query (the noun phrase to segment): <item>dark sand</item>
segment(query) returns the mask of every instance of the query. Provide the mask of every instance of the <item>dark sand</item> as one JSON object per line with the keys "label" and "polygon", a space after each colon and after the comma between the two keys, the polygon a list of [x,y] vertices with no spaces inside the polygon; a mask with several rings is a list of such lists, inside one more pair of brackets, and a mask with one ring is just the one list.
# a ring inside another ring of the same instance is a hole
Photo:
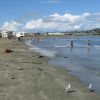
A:
{"label": "dark sand", "polygon": [[[57,68],[48,65],[48,59],[45,57],[31,51],[30,53],[28,46],[25,45],[25,43],[15,41],[3,40],[5,39],[1,40],[0,41],[0,100],[100,100],[100,95],[94,92],[89,92],[86,86],[78,79],[73,76],[69,75],[67,70],[62,68]],[[67,93],[64,91],[64,87],[68,85],[70,83],[71,85],[73,90],[75,90],[76,91],[71,93]],[[6,48],[7,48],[9,47],[15,52],[10,53],[6,53],[4,52]]]}

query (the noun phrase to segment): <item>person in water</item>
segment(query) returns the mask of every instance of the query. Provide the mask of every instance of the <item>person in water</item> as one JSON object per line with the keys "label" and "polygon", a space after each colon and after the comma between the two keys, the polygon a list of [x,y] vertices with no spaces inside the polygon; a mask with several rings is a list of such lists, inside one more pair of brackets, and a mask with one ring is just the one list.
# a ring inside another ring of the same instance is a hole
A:
{"label": "person in water", "polygon": [[89,39],[87,45],[90,46],[91,44],[90,40]]}
{"label": "person in water", "polygon": [[70,45],[71,45],[72,48],[73,46],[73,42],[72,40]]}

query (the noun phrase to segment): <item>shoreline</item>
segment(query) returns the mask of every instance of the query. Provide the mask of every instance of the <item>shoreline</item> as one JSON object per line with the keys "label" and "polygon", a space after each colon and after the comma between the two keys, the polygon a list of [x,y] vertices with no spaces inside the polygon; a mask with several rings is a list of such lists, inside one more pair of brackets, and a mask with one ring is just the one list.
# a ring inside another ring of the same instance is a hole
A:
{"label": "shoreline", "polygon": [[[16,41],[12,42],[11,40],[3,41],[5,40],[0,40],[0,47],[1,45],[0,52],[0,100],[42,100],[99,100],[100,98],[99,94],[98,94],[94,92],[89,92],[87,88],[84,83],[83,83],[76,77],[72,75],[69,75],[68,70],[64,68],[59,68],[48,65],[48,58],[44,56],[42,56],[38,53],[36,53],[33,51],[29,51],[29,48],[25,43]],[[65,86],[66,86],[70,83],[71,85],[73,90],[75,90],[75,92],[70,93],[66,93],[64,90]],[[5,53],[4,51],[8,46],[12,46],[11,47],[14,52],[10,53]]]}

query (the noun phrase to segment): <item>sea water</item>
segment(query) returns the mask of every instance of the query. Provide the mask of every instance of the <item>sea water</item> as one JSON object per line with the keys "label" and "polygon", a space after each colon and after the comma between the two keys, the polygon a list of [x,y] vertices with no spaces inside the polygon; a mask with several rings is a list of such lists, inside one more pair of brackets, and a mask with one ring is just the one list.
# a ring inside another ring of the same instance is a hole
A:
{"label": "sea water", "polygon": [[[81,37],[63,38],[47,38],[43,39],[39,42],[35,39],[31,42],[32,48],[33,49],[37,52],[39,52],[43,55],[47,56],[51,58],[48,63],[57,67],[64,67],[66,68],[71,72],[69,73],[77,77],[82,81],[88,86],[91,83],[93,87],[96,91],[96,92],[100,92],[100,37],[98,36],[83,36]],[[90,40],[91,44],[91,45],[89,48],[87,45],[87,41]],[[73,41],[74,47],[70,47],[70,42]]]}

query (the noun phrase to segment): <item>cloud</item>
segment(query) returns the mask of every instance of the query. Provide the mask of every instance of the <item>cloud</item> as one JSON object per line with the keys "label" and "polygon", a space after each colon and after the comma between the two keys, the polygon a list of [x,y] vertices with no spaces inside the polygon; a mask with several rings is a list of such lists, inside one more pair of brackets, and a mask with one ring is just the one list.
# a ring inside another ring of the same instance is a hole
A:
{"label": "cloud", "polygon": [[76,15],[74,16],[70,14],[60,15],[56,13],[54,15],[50,15],[50,20],[56,22],[54,21],[59,22],[71,22],[71,23],[78,20],[80,16]]}
{"label": "cloud", "polygon": [[84,13],[80,15],[75,15],[67,13],[62,15],[58,14],[59,13],[55,13],[51,15],[49,15],[49,16],[37,19],[35,19],[28,21],[27,22],[22,24],[23,23],[19,23],[18,21],[5,22],[1,29],[6,30],[12,30],[16,31],[17,30],[32,31],[47,32],[61,31],[62,32],[66,31],[79,30],[86,30],[96,28],[100,28],[100,13],[93,13],[95,14],[88,13]]}
{"label": "cloud", "polygon": [[19,28],[23,25],[21,24],[16,21],[12,21],[10,22],[5,22],[1,28],[1,30],[13,31],[17,31],[19,29],[21,29]]}
{"label": "cloud", "polygon": [[32,21],[27,22],[24,28],[30,30],[45,31],[61,31],[76,30],[85,30],[95,28],[100,28],[100,14],[97,13],[97,14],[84,13],[80,15],[76,15],[68,14],[60,15],[57,13],[54,14],[44,18],[35,20],[30,20]]}

